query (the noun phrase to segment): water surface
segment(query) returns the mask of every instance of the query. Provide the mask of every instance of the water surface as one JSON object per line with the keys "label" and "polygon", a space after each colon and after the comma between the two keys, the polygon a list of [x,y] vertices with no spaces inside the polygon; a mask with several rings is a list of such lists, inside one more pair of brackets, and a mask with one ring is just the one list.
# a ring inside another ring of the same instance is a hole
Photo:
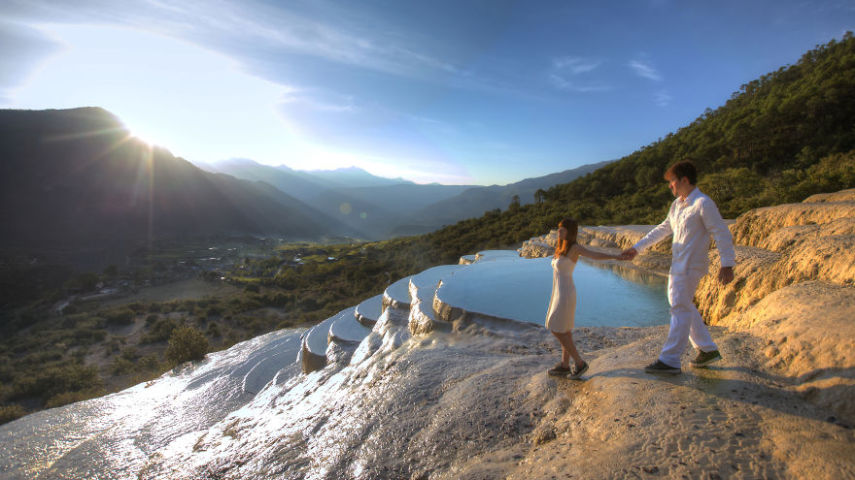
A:
{"label": "water surface", "polygon": [[[507,257],[499,257],[492,261],[474,263],[444,279],[437,295],[443,302],[468,311],[535,324],[544,324],[552,287],[551,258],[526,259]],[[669,321],[669,308],[666,295],[666,278],[609,263],[579,261],[573,273],[577,294],[575,326],[627,326],[636,327],[663,324]]]}

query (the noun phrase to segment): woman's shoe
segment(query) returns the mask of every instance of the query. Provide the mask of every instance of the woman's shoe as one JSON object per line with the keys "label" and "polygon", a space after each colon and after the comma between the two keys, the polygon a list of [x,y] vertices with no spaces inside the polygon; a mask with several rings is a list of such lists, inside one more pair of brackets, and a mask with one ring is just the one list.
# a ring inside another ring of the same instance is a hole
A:
{"label": "woman's shoe", "polygon": [[581,378],[582,375],[587,371],[589,366],[587,362],[583,362],[581,366],[574,365],[572,369],[567,376],[568,379],[576,380]]}
{"label": "woman's shoe", "polygon": [[571,368],[562,366],[560,362],[553,367],[547,371],[548,375],[553,376],[565,376],[571,372]]}

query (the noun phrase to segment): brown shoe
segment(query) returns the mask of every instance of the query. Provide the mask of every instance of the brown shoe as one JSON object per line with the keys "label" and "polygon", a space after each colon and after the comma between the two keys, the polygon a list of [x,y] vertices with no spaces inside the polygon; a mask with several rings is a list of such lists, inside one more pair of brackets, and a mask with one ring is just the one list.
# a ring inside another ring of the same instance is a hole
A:
{"label": "brown shoe", "polygon": [[707,352],[699,351],[699,352],[695,359],[690,362],[690,366],[697,368],[703,368],[707,366],[711,363],[721,360],[722,358],[718,350],[713,350],[715,351]]}
{"label": "brown shoe", "polygon": [[560,362],[553,367],[547,371],[548,375],[553,376],[565,376],[571,373],[571,368],[562,366]]}
{"label": "brown shoe", "polygon": [[587,362],[582,362],[581,366],[577,365],[574,365],[570,372],[567,376],[568,379],[576,380],[580,379],[583,374],[587,371],[589,366]]}

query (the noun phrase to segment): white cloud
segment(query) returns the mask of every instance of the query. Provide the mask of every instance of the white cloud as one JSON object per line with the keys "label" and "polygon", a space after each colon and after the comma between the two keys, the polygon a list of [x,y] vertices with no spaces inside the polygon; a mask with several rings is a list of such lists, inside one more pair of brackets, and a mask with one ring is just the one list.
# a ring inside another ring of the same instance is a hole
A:
{"label": "white cloud", "polygon": [[575,75],[592,71],[598,67],[604,62],[600,61],[597,61],[580,57],[574,57],[569,56],[565,57],[560,57],[553,60],[553,68],[564,71],[569,70],[569,72]]}
{"label": "white cloud", "polygon": [[[423,45],[406,32],[399,31],[375,18],[360,14],[358,7],[350,7],[346,4],[313,2],[310,9],[297,2],[276,2],[272,5],[254,0],[239,2],[232,1],[188,0],[177,2],[146,0],[139,2],[109,2],[101,0],[83,0],[66,4],[49,0],[30,0],[13,8],[17,17],[41,22],[103,24],[131,26],[168,36],[181,38],[196,44],[223,47],[225,52],[243,45],[263,43],[269,50],[283,50],[382,72],[417,77],[427,72],[460,73],[454,63],[437,57],[422,49]],[[0,18],[4,9],[0,5]]]}
{"label": "white cloud", "polygon": [[284,93],[281,100],[284,105],[299,105],[316,111],[332,113],[353,113],[359,111],[352,96],[336,94],[307,89],[297,89],[295,88]]}
{"label": "white cloud", "polygon": [[557,74],[554,73],[549,75],[548,79],[554,86],[562,90],[584,93],[610,91],[611,87],[607,85],[595,84],[581,84],[569,80]]}
{"label": "white cloud", "polygon": [[556,57],[552,61],[552,67],[547,77],[548,81],[555,87],[561,90],[583,93],[607,91],[612,88],[608,86],[590,79],[590,76],[586,76],[587,80],[580,81],[575,78],[583,74],[587,74],[598,68],[604,61],[580,57],[572,56]]}
{"label": "white cloud", "polygon": [[634,70],[636,74],[644,78],[655,81],[662,81],[663,79],[662,75],[649,63],[641,60],[634,60],[629,62],[628,66]]}
{"label": "white cloud", "polygon": [[668,106],[673,99],[673,97],[665,91],[657,92],[654,96],[654,100],[657,105],[661,107]]}

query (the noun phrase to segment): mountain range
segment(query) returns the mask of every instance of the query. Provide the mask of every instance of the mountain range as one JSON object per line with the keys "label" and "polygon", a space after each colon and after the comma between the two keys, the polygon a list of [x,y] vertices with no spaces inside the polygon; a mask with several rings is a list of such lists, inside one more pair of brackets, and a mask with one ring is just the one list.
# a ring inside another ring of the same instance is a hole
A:
{"label": "mountain range", "polygon": [[0,110],[0,229],[0,247],[15,249],[71,249],[137,245],[159,239],[241,234],[274,235],[290,239],[317,239],[327,236],[359,235],[348,228],[336,228],[336,222],[304,203],[266,183],[243,180],[227,175],[209,173],[161,148],[153,147],[131,137],[116,117],[101,108],[81,108],[66,110],[26,111]]}
{"label": "mountain range", "polygon": [[93,249],[127,251],[159,239],[243,235],[273,236],[291,241],[353,238],[371,240],[425,233],[490,210],[507,208],[515,195],[522,204],[533,202],[535,192],[586,174],[605,164],[596,164],[502,186],[419,184],[399,178],[384,178],[354,167],[327,171],[300,171],[285,166],[271,167],[244,158],[198,165],[134,138],[117,117],[102,108],[90,107],[64,110],[0,110],[0,187],[1,248],[19,251]]}
{"label": "mountain range", "polygon": [[330,171],[298,171],[285,166],[268,166],[246,159],[233,159],[213,164],[202,164],[203,168],[245,179],[266,182],[308,204],[345,225],[364,233],[366,238],[374,240],[396,236],[422,234],[465,219],[482,215],[486,210],[506,209],[516,195],[522,205],[534,202],[535,192],[574,180],[611,162],[602,162],[501,186],[418,184],[401,179],[388,179],[376,176],[355,167]]}

